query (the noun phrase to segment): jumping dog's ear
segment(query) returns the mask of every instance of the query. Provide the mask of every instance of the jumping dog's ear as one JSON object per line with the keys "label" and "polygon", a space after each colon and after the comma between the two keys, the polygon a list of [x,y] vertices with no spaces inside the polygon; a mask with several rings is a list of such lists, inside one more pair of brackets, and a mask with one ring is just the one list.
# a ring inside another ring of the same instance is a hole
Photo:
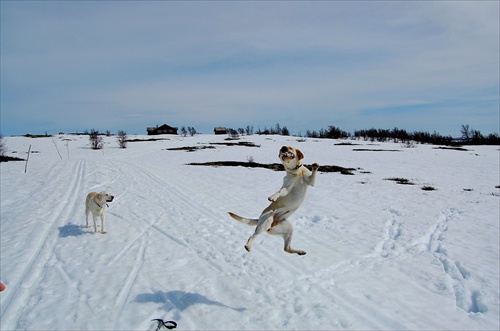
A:
{"label": "jumping dog's ear", "polygon": [[299,160],[302,160],[304,158],[304,154],[298,149],[296,149],[297,156]]}

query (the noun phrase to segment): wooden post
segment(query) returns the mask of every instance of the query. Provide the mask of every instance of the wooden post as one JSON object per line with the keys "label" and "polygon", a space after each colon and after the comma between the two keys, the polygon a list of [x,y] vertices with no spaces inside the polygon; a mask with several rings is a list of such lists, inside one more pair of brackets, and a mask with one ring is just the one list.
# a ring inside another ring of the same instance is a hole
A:
{"label": "wooden post", "polygon": [[26,160],[25,169],[25,173],[27,173],[27,167],[30,154],[31,146],[30,144],[28,151],[28,155]]}

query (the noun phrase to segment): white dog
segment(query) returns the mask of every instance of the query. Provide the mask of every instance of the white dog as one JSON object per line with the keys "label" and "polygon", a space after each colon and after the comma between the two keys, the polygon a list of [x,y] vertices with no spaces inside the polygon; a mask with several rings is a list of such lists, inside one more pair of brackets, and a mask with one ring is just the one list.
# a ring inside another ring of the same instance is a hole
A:
{"label": "white dog", "polygon": [[88,219],[90,211],[92,214],[95,232],[97,232],[97,224],[96,220],[100,215],[101,221],[101,233],[104,234],[106,233],[105,228],[105,216],[107,208],[107,203],[113,201],[114,197],[109,192],[103,191],[99,193],[95,192],[91,192],[87,195],[86,200],[86,207],[85,211],[86,215],[86,228],[90,228]]}
{"label": "white dog", "polygon": [[241,222],[251,226],[256,226],[254,234],[249,238],[245,247],[247,251],[251,250],[252,244],[256,237],[261,233],[266,231],[270,234],[283,236],[284,241],[284,250],[289,253],[303,255],[307,253],[305,251],[292,249],[291,243],[293,232],[293,225],[286,219],[298,209],[304,200],[308,185],[314,186],[316,178],[317,171],[319,167],[315,162],[312,166],[312,172],[300,163],[304,156],[303,153],[299,150],[289,146],[283,146],[280,150],[279,157],[287,173],[283,181],[283,185],[279,191],[268,198],[272,203],[263,211],[259,219],[250,219],[238,216],[233,213],[228,213],[231,217]]}

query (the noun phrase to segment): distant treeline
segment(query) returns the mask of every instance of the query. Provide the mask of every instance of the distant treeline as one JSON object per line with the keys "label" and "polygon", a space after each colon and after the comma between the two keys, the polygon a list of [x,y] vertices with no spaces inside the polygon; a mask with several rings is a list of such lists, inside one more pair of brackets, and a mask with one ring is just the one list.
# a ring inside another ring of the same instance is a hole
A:
{"label": "distant treeline", "polygon": [[[461,130],[461,137],[457,138],[450,136],[443,136],[436,132],[420,131],[409,132],[403,129],[393,128],[395,129],[376,129],[374,128],[361,130],[357,130],[352,134],[334,126],[330,126],[326,129],[321,129],[318,131],[313,131],[307,130],[304,137],[309,138],[348,139],[383,142],[390,141],[405,143],[410,142],[415,142],[428,144],[451,145],[455,144],[484,145],[500,145],[500,137],[498,133],[493,133],[488,135],[484,135],[478,130],[474,130],[468,125],[462,125]],[[262,134],[291,135],[286,126],[282,126],[278,124],[271,128],[258,129],[255,134]],[[251,131],[242,129],[235,132],[250,134],[253,134],[253,126]]]}
{"label": "distant treeline", "polygon": [[[269,130],[266,126],[264,129],[258,128],[255,132],[256,134],[261,135],[281,135],[288,136],[291,134],[286,126],[282,127],[281,128],[280,124],[277,124],[273,127],[269,128]],[[249,125],[245,128],[240,128],[236,129],[228,128],[227,130],[229,135],[234,136],[247,134],[245,135],[253,135],[254,133],[254,127]]]}
{"label": "distant treeline", "polygon": [[497,132],[485,136],[478,130],[471,129],[468,125],[463,125],[461,129],[462,136],[458,139],[455,139],[451,136],[443,136],[436,132],[431,133],[427,131],[419,131],[409,132],[403,129],[393,128],[395,129],[376,129],[374,128],[362,130],[356,130],[352,135],[348,132],[342,130],[334,126],[329,126],[328,129],[322,129],[318,132],[314,131],[306,131],[306,137],[317,138],[345,139],[349,138],[368,141],[376,141],[381,142],[390,141],[406,143],[411,141],[428,144],[438,144],[443,145],[459,144],[482,145],[496,145],[500,144],[500,137]]}

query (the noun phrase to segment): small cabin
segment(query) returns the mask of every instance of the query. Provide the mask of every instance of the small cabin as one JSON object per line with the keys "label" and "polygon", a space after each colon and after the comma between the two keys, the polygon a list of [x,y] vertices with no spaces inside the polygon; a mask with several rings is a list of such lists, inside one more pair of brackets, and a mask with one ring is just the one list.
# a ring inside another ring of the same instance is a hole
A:
{"label": "small cabin", "polygon": [[147,130],[147,134],[150,135],[170,134],[177,134],[178,128],[176,127],[172,127],[166,124],[162,124],[164,125],[153,127],[148,127]]}
{"label": "small cabin", "polygon": [[227,128],[223,127],[218,127],[214,128],[214,134],[219,135],[223,134],[227,134]]}

